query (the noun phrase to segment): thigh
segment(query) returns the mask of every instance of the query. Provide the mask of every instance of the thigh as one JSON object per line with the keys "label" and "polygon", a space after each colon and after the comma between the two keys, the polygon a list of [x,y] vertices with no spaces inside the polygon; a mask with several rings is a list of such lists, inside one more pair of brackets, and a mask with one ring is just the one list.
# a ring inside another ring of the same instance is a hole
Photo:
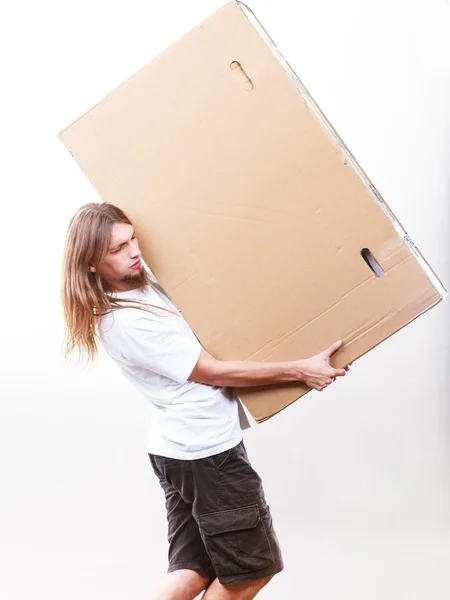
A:
{"label": "thigh", "polygon": [[206,550],[196,521],[192,513],[192,503],[183,498],[180,492],[165,474],[166,468],[163,458],[149,455],[152,466],[164,492],[167,515],[169,548],[168,553],[169,565],[168,570],[169,572],[181,569],[193,569],[204,573],[212,579],[215,575],[210,558]]}
{"label": "thigh", "polygon": [[195,485],[194,515],[198,523],[200,532],[206,548],[221,583],[228,584],[240,583],[270,576],[282,570],[282,558],[269,507],[266,501],[261,479],[250,463],[243,442],[237,446],[217,455],[196,461],[192,461]]}

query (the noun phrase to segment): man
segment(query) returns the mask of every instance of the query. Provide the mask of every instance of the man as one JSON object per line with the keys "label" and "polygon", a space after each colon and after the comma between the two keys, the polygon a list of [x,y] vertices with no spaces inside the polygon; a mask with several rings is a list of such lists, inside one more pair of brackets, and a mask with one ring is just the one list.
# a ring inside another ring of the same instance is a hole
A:
{"label": "man", "polygon": [[156,600],[192,600],[205,589],[203,600],[251,600],[284,565],[260,478],[250,465],[242,440],[240,404],[231,388],[301,381],[320,392],[349,369],[333,369],[329,359],[342,343],[337,342],[321,353],[308,359],[273,363],[216,360],[203,349],[181,314],[171,302],[143,261],[132,223],[120,209],[108,203],[90,203],[80,208],[71,220],[65,242],[62,288],[63,305],[66,322],[66,353],[77,349],[90,361],[96,357],[99,337],[108,354],[117,362],[125,375],[148,398],[152,413],[148,450],[151,464],[165,493],[168,523],[169,571],[152,597]]}

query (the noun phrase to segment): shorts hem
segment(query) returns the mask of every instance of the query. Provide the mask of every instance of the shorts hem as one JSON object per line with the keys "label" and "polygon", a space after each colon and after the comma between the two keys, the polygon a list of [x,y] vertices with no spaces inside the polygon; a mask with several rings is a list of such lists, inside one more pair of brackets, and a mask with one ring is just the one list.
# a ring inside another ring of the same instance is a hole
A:
{"label": "shorts hem", "polygon": [[217,576],[221,584],[226,585],[240,584],[272,576],[284,570],[284,565],[282,561],[280,561],[271,566],[261,570],[244,573],[240,574],[223,576]]}
{"label": "shorts hem", "polygon": [[199,571],[203,574],[211,579],[216,577],[215,573],[211,567],[207,568],[206,567],[194,562],[182,562],[178,563],[169,564],[167,572],[169,573],[173,572],[177,570],[186,569],[192,570]]}

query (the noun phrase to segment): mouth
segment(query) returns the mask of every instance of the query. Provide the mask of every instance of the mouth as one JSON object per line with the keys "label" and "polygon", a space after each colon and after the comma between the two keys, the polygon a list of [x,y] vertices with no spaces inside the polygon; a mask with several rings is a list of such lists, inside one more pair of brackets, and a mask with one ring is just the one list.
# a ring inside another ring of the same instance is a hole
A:
{"label": "mouth", "polygon": [[136,269],[140,267],[141,265],[141,259],[139,258],[136,262],[132,264],[130,268],[132,269]]}

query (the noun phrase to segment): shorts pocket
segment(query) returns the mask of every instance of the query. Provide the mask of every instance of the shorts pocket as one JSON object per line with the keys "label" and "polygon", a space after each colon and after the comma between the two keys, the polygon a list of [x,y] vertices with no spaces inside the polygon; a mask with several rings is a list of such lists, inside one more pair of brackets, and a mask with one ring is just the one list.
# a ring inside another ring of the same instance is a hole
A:
{"label": "shorts pocket", "polygon": [[229,460],[233,453],[235,449],[233,446],[232,448],[207,458],[212,462],[214,466],[217,470],[221,470]]}
{"label": "shorts pocket", "polygon": [[242,574],[265,569],[273,563],[273,558],[264,524],[261,517],[258,505],[244,507],[202,515],[198,517],[199,528],[206,548],[217,574],[221,576]]}

